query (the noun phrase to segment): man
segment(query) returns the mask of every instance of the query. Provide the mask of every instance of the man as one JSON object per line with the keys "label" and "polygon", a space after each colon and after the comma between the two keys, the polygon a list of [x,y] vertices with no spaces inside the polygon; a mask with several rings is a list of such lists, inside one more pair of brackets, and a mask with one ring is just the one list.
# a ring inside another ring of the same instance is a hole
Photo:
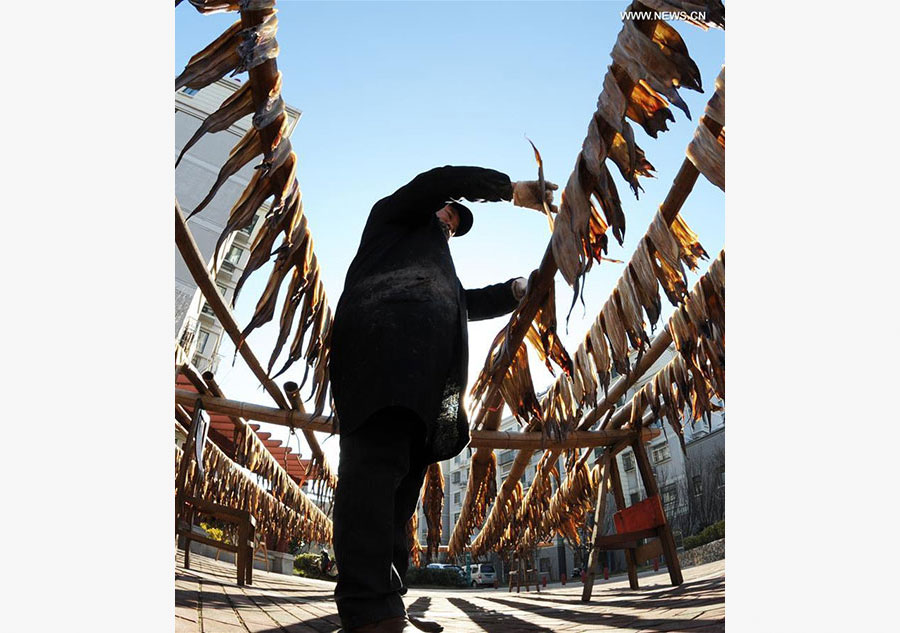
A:
{"label": "man", "polygon": [[[489,201],[512,200],[516,205],[542,210],[543,199],[537,181],[512,183],[507,175],[487,168],[446,166],[425,172],[372,207],[357,254],[350,266],[333,323],[330,374],[340,433],[339,481],[334,506],[334,551],[340,575],[334,594],[345,633],[390,633],[409,630],[401,595],[406,592],[403,582],[408,565],[407,523],[414,512],[428,464],[455,456],[469,443],[468,422],[461,401],[466,389],[468,357],[467,320],[487,319],[510,313],[526,291],[523,277],[475,290],[464,290],[456,276],[447,240],[466,234],[474,223],[470,210],[455,200]],[[547,183],[547,204],[552,203],[553,183]],[[438,631],[442,628],[432,623],[429,630]]]}

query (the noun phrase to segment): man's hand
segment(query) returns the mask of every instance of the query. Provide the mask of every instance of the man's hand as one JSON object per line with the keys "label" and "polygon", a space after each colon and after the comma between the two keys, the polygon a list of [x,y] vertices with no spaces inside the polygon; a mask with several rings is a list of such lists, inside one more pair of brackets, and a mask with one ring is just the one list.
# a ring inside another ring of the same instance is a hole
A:
{"label": "man's hand", "polygon": [[545,180],[546,192],[546,198],[542,200],[541,190],[539,181],[519,181],[513,183],[513,204],[543,212],[543,202],[546,201],[552,213],[558,211],[556,206],[552,204],[553,200],[553,191],[559,189],[557,185]]}
{"label": "man's hand", "polygon": [[534,269],[527,280],[522,277],[515,279],[512,284],[512,290],[514,297],[517,301],[520,301],[527,295],[537,276],[538,271]]}

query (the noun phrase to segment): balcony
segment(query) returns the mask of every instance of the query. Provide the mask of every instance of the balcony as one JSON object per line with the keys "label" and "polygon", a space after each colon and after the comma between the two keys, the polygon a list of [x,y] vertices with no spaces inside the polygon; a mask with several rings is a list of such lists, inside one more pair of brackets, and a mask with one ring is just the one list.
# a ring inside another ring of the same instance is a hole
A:
{"label": "balcony", "polygon": [[199,354],[193,354],[192,363],[198,372],[202,373],[208,371],[215,373],[223,356],[220,354],[215,354],[210,358],[208,358]]}
{"label": "balcony", "polygon": [[185,353],[189,354],[195,338],[199,323],[195,318],[188,317],[183,324],[178,344]]}

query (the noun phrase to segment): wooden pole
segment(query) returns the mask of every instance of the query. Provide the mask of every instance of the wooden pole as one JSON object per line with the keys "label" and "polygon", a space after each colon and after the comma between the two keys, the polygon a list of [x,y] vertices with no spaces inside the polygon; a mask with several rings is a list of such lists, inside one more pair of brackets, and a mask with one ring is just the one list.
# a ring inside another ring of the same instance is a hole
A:
{"label": "wooden pole", "polygon": [[594,525],[591,541],[592,545],[589,556],[588,568],[586,572],[581,600],[587,603],[591,597],[599,553],[597,543],[603,532],[603,522],[605,514],[611,467],[611,459],[609,454],[605,452],[602,463],[602,473],[597,492],[597,500],[595,504]]}
{"label": "wooden pole", "polygon": [[[617,511],[625,510],[626,506],[623,487],[617,463],[613,460],[613,466],[610,471],[611,481],[611,486]],[[634,548],[625,548],[624,553],[630,588],[634,590],[639,588]]]}
{"label": "wooden pole", "polygon": [[[175,389],[176,405],[192,407],[199,399],[207,411],[234,417],[271,423],[283,426],[291,426],[311,432],[333,433],[332,426],[326,417],[302,413],[294,409],[286,410],[213,396],[208,394],[198,394],[194,391]],[[472,431],[471,445],[500,449],[525,450],[541,447],[556,450],[602,446],[610,446],[623,441],[631,442],[636,436],[636,432],[627,428],[603,431],[572,431],[564,441],[549,440],[540,432]],[[648,442],[659,435],[661,431],[654,429],[641,429],[641,442]]]}
{"label": "wooden pole", "polygon": [[[672,585],[676,586],[683,583],[683,578],[676,547],[668,521],[663,511],[663,525],[656,529],[661,543]],[[660,495],[656,480],[647,454],[642,442],[634,442],[632,446],[639,472],[648,497]]]}

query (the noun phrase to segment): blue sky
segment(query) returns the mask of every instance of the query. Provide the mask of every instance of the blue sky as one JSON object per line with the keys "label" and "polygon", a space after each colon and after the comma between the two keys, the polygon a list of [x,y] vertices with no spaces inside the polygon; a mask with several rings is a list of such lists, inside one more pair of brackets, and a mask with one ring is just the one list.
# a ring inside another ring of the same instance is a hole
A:
{"label": "blue sky", "polygon": [[[283,2],[278,3],[279,68],[283,74],[283,98],[304,113],[291,138],[299,160],[298,177],[330,304],[335,306],[371,204],[429,168],[443,164],[477,165],[501,170],[515,180],[536,178],[537,169],[525,134],[541,149],[546,178],[564,187],[586,134],[627,2]],[[636,140],[656,169],[656,178],[642,181],[645,191],[637,201],[613,168],[627,221],[626,240],[621,248],[612,238],[609,256],[627,261],[671,184],[724,59],[724,33],[673,22],[699,67],[705,92],[680,91],[691,110],[693,122],[673,107],[676,121],[654,140],[635,125]],[[477,287],[527,274],[538,265],[550,236],[545,217],[507,203],[470,204],[476,221],[470,234],[450,243],[459,277],[466,287]],[[558,274],[557,302],[562,340],[572,353],[622,272],[623,265],[605,263],[589,272],[585,293],[586,310],[576,306],[566,332],[564,317],[573,294]],[[681,213],[713,258],[724,245],[724,194],[701,177]],[[235,14],[200,15],[186,2],[175,11],[175,73],[180,72],[188,59],[236,20]],[[227,341],[221,348],[229,360],[220,366],[218,380],[229,397],[271,404],[241,360],[230,366],[233,347]],[[470,324],[470,384],[482,364],[490,342],[506,319]],[[249,280],[236,309],[239,322],[246,324],[267,277],[268,266]],[[274,323],[252,334],[249,340],[258,357],[266,358],[278,331]],[[553,378],[532,361],[536,387],[546,386]],[[336,462],[337,440],[323,444],[330,458]],[[301,369],[298,364],[279,380],[296,379]],[[275,428],[275,437],[287,437],[287,430]]]}

